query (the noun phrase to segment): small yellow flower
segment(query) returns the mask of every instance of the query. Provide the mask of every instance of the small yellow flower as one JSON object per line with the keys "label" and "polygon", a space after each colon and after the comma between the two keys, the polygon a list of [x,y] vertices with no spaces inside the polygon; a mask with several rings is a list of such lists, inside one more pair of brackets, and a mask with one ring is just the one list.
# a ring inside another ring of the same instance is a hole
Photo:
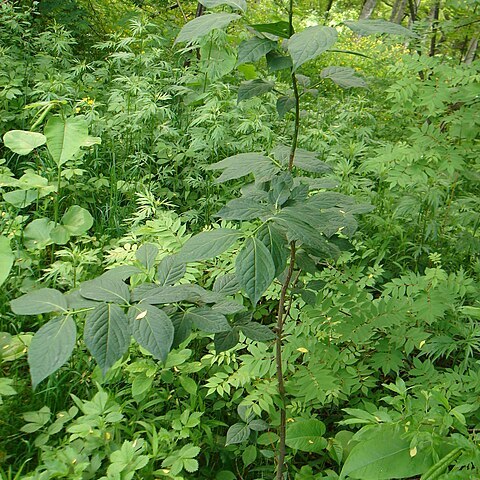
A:
{"label": "small yellow flower", "polygon": [[77,107],[75,109],[76,114],[77,112],[78,114],[81,110],[81,108]]}
{"label": "small yellow flower", "polygon": [[94,100],[92,99],[90,99],[87,101],[88,105],[93,105],[94,104]]}
{"label": "small yellow flower", "polygon": [[302,353],[308,353],[309,351],[309,350],[303,347],[299,347],[298,349],[297,347],[297,351],[301,352]]}

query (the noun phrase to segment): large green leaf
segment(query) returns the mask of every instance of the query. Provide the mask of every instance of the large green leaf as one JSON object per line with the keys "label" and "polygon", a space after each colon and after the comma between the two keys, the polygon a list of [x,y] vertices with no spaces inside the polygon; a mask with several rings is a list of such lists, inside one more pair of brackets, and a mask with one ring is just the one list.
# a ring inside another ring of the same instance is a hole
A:
{"label": "large green leaf", "polygon": [[185,263],[179,262],[176,256],[171,255],[162,259],[158,267],[157,272],[157,281],[160,286],[164,286],[173,285],[184,277],[186,271],[186,267]]}
{"label": "large green leaf", "polygon": [[249,437],[251,431],[248,425],[242,422],[239,422],[234,424],[228,429],[226,437],[226,446],[233,444],[237,444],[246,441]]}
{"label": "large green leaf", "polygon": [[93,218],[91,214],[85,209],[77,205],[72,205],[74,206],[69,207],[63,216],[61,222],[63,227],[68,230],[69,234],[73,236],[79,236],[84,234],[92,227],[93,223]]}
{"label": "large green leaf", "polygon": [[216,333],[214,336],[214,342],[215,350],[217,354],[228,350],[232,348],[238,344],[239,340],[239,329],[235,327],[230,330],[231,331]]}
{"label": "large green leaf", "polygon": [[127,318],[123,310],[118,305],[105,303],[101,303],[88,314],[85,322],[84,337],[85,344],[99,366],[104,375],[112,365],[122,357],[127,350],[130,343],[131,336]]}
{"label": "large green leaf", "polygon": [[284,21],[277,22],[265,24],[254,24],[250,26],[258,32],[271,34],[277,36],[277,37],[288,38],[290,37],[290,27],[288,22]]}
{"label": "large green leaf", "polygon": [[237,103],[254,97],[262,95],[272,90],[275,86],[274,82],[262,80],[263,79],[254,79],[240,84],[238,91]]}
{"label": "large green leaf", "polygon": [[361,87],[363,88],[367,87],[367,83],[362,77],[358,76],[357,72],[352,68],[348,67],[331,66],[322,70],[320,74],[321,78],[327,78],[331,80],[336,84],[343,88]]}
{"label": "large green leaf", "polygon": [[35,315],[53,312],[65,312],[68,308],[67,302],[63,294],[57,290],[49,288],[43,288],[41,289],[32,291],[16,299],[11,301],[11,307],[13,312],[18,315]]}
{"label": "large green leaf", "polygon": [[354,32],[360,35],[384,34],[388,34],[414,37],[412,36],[417,36],[414,32],[398,24],[380,19],[362,19],[364,20],[352,21],[345,21],[344,24]]}
{"label": "large green leaf", "polygon": [[213,287],[213,291],[219,293],[226,295],[232,295],[238,293],[240,288],[238,282],[237,276],[232,273],[231,274],[227,274],[217,277],[214,283]]}
{"label": "large green leaf", "polygon": [[71,317],[67,315],[54,318],[40,328],[34,336],[28,349],[28,361],[34,390],[38,384],[61,367],[69,358],[75,345],[76,339],[76,327],[75,323]]}
{"label": "large green leaf", "polygon": [[271,72],[287,69],[291,68],[293,64],[292,63],[292,58],[288,55],[282,55],[277,52],[272,51],[267,54],[266,57],[268,69]]}
{"label": "large green leaf", "polygon": [[36,148],[46,143],[46,137],[42,134],[34,132],[19,130],[13,130],[4,134],[3,139],[5,146],[15,153],[22,155],[28,154]]}
{"label": "large green leaf", "polygon": [[410,441],[402,436],[401,430],[392,425],[380,425],[375,427],[367,438],[362,438],[362,441],[355,446],[347,458],[341,473],[341,478],[348,477],[361,480],[377,480],[400,479],[414,477],[427,471],[433,462],[430,456],[420,452],[414,456],[410,456]]}
{"label": "large green leaf", "polygon": [[50,236],[51,232],[55,228],[55,223],[47,218],[40,218],[35,220],[34,220],[27,225],[23,233],[23,237],[24,245],[29,249],[35,250],[44,248],[48,245],[52,244],[53,242]]}
{"label": "large green leaf", "polygon": [[250,220],[258,218],[262,218],[274,214],[270,206],[263,204],[249,198],[238,198],[230,201],[215,215],[225,220]]}
{"label": "large green leaf", "polygon": [[250,238],[245,242],[244,246],[237,256],[236,261],[236,272],[240,285],[245,291],[254,306],[272,282],[275,276],[275,265],[269,251],[262,241],[256,238]]}
{"label": "large green leaf", "polygon": [[230,331],[231,327],[224,315],[208,307],[200,307],[188,311],[185,315],[197,328],[207,333],[218,333]]}
{"label": "large green leaf", "polygon": [[192,20],[185,24],[176,38],[175,43],[188,42],[192,42],[214,30],[226,27],[234,20],[235,20],[241,17],[236,14],[231,14],[221,12],[223,13],[214,13],[206,15],[203,15]]}
{"label": "large green leaf", "polygon": [[241,42],[238,48],[238,57],[237,66],[245,63],[253,63],[259,60],[269,52],[276,48],[277,43],[267,39],[254,37],[248,40],[245,40]]}
{"label": "large green leaf", "polygon": [[22,190],[15,190],[3,193],[3,199],[8,203],[18,208],[24,208],[32,203],[38,199],[38,191],[34,190],[26,190],[20,189]]}
{"label": "large green leaf", "polygon": [[136,257],[139,262],[148,270],[153,268],[155,261],[159,251],[158,247],[152,244],[147,243],[141,246],[136,252]]}
{"label": "large green leaf", "polygon": [[4,236],[0,236],[0,286],[4,283],[7,278],[9,274],[14,261],[14,257],[13,252],[10,246],[10,242],[8,238]]}
{"label": "large green leaf", "polygon": [[188,239],[179,252],[177,257],[180,262],[192,262],[202,260],[210,259],[215,257],[222,253],[233,245],[242,234],[242,233],[237,230],[223,228],[213,230],[200,233]]}
{"label": "large green leaf", "polygon": [[288,243],[282,231],[277,227],[271,223],[266,223],[258,230],[256,237],[267,247],[275,266],[275,276],[277,276],[284,271],[289,252],[287,247]]}
{"label": "large green leaf", "polygon": [[174,327],[170,318],[160,309],[152,305],[134,305],[130,308],[128,313],[130,322],[130,328],[133,336],[140,345],[152,354],[154,358],[165,361],[173,343],[174,335]]}
{"label": "large green leaf", "polygon": [[[303,170],[315,173],[325,173],[330,171],[332,167],[318,159],[319,154],[316,152],[312,152],[301,148],[297,148],[294,157],[294,166]],[[290,157],[290,147],[283,145],[278,145],[274,151],[274,155],[282,164],[287,165]]]}
{"label": "large green leaf", "polygon": [[288,50],[292,58],[294,69],[298,69],[304,63],[315,58],[333,46],[337,39],[338,34],[334,28],[325,26],[311,26],[313,27],[308,27],[300,32],[295,34],[289,39],[288,46]]}
{"label": "large green leaf", "polygon": [[85,144],[89,138],[88,131],[88,125],[85,119],[77,117],[62,118],[58,116],[51,116],[45,127],[44,131],[47,141],[47,147],[55,163],[60,166],[74,157]]}
{"label": "large green leaf", "polygon": [[327,445],[327,440],[322,436],[326,430],[324,423],[316,419],[311,419],[307,420],[300,420],[288,424],[286,435],[286,444],[291,448],[307,452],[311,452],[321,454],[325,449]]}
{"label": "large green leaf", "polygon": [[292,96],[282,96],[277,99],[277,101],[276,106],[279,117],[282,118],[284,117],[286,113],[295,108],[296,104],[296,99]]}
{"label": "large green leaf", "polygon": [[235,9],[245,12],[247,8],[247,4],[246,0],[199,0],[199,2],[207,8],[213,8],[218,6],[227,5]]}
{"label": "large green leaf", "polygon": [[241,324],[238,327],[243,334],[248,338],[252,340],[257,341],[265,342],[275,339],[275,334],[267,326],[256,322],[251,321],[247,323]]}
{"label": "large green leaf", "polygon": [[83,297],[94,300],[111,302],[119,304],[129,304],[130,293],[127,285],[123,281],[105,276],[97,277],[99,278],[82,283],[80,287],[80,292]]}
{"label": "large green leaf", "polygon": [[214,183],[222,183],[233,179],[237,179],[253,173],[257,182],[263,182],[271,180],[280,169],[275,165],[271,159],[259,153],[251,152],[253,153],[244,153],[231,156],[213,164],[208,167],[209,170],[224,170],[220,177]]}

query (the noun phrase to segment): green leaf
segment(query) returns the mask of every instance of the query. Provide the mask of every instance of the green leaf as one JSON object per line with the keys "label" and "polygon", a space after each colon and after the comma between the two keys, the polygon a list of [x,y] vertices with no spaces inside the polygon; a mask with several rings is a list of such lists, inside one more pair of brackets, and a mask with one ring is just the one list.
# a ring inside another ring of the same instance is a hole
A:
{"label": "green leaf", "polygon": [[265,223],[259,230],[256,236],[267,248],[275,266],[275,277],[279,275],[284,271],[289,254],[288,243],[282,231],[271,223]]}
{"label": "green leaf", "polygon": [[225,316],[209,307],[203,307],[190,310],[184,316],[195,325],[199,329],[207,333],[219,333],[229,331],[231,330],[231,326]]}
{"label": "green leaf", "polygon": [[58,225],[52,229],[50,233],[50,238],[53,242],[54,244],[59,245],[64,245],[68,242],[70,238],[70,234],[68,230],[63,226],[62,225]]}
{"label": "green leaf", "polygon": [[75,156],[88,139],[88,126],[86,120],[80,117],[71,117],[64,119],[58,116],[51,116],[45,127],[44,132],[46,137],[47,147],[56,165],[60,166]]}
{"label": "green leaf", "polygon": [[222,228],[200,233],[188,239],[179,252],[177,257],[180,262],[192,262],[214,258],[225,251],[233,245],[242,234],[242,233],[236,230]]}
{"label": "green leaf", "polygon": [[237,294],[240,288],[236,274],[232,273],[231,274],[227,274],[220,276],[216,278],[213,287],[213,291],[225,295],[232,295]]}
{"label": "green leaf", "polygon": [[129,309],[130,328],[133,336],[138,343],[152,354],[154,358],[165,361],[173,343],[174,335],[174,327],[170,318],[160,309],[152,305],[135,305]]}
{"label": "green leaf", "polygon": [[24,245],[29,249],[42,249],[49,245],[53,243],[50,234],[55,226],[54,222],[53,222],[46,218],[40,218],[35,220],[34,220],[27,225],[23,233],[23,237]]}
{"label": "green leaf", "polygon": [[13,252],[10,246],[10,240],[6,237],[0,235],[0,286],[4,283],[7,278],[9,274],[14,261],[14,257]]}
{"label": "green leaf", "polygon": [[49,288],[44,288],[32,291],[16,299],[11,301],[11,310],[17,315],[35,315],[53,312],[66,312],[68,307],[67,302],[63,294],[57,290]]}
{"label": "green leaf", "polygon": [[248,40],[245,40],[241,42],[238,48],[238,57],[237,66],[245,63],[254,63],[260,59],[269,52],[277,47],[277,43],[268,39],[254,37]]}
{"label": "green leaf", "polygon": [[18,208],[24,208],[34,202],[39,196],[37,191],[33,190],[26,190],[22,189],[3,193],[3,199],[8,203]]}
{"label": "green leaf", "polygon": [[291,96],[282,96],[277,99],[277,101],[276,106],[278,114],[280,118],[283,118],[285,115],[287,113],[294,108],[295,108],[296,102],[295,98]]}
{"label": "green leaf", "polygon": [[327,78],[331,80],[336,84],[343,88],[359,87],[363,88],[367,87],[367,84],[363,78],[358,76],[356,71],[353,68],[347,67],[330,66],[322,70],[320,74],[321,78]]}
{"label": "green leaf", "polygon": [[254,431],[264,431],[268,429],[269,427],[268,423],[261,419],[254,419],[248,423],[249,428]]}
{"label": "green leaf", "polygon": [[208,166],[208,170],[224,170],[220,177],[214,183],[222,183],[233,179],[237,179],[253,173],[257,182],[263,182],[271,180],[279,171],[278,167],[273,163],[271,159],[261,154],[260,153],[244,153],[231,156]]}
{"label": "green leaf", "polygon": [[290,27],[288,22],[284,21],[277,22],[265,24],[254,24],[250,26],[258,32],[264,33],[268,33],[279,37],[286,38],[290,38]]}
{"label": "green leaf", "polygon": [[[297,148],[294,157],[294,166],[303,170],[314,173],[320,173],[322,174],[331,171],[331,167],[318,159],[318,153],[299,148]],[[284,165],[288,165],[290,154],[290,147],[279,145],[274,149],[274,156]]]}
{"label": "green leaf", "polygon": [[136,257],[139,262],[148,270],[152,269],[159,251],[155,245],[151,244],[143,244],[136,252]]}
{"label": "green leaf", "polygon": [[250,323],[243,324],[238,327],[246,337],[252,340],[257,341],[265,342],[275,339],[275,334],[267,326],[260,324],[256,322],[248,322]]}
{"label": "green leaf", "polygon": [[119,304],[129,304],[130,293],[127,285],[122,280],[101,276],[93,280],[82,283],[80,287],[80,292],[83,297],[94,300],[111,302]]}
{"label": "green leaf", "polygon": [[67,229],[70,235],[75,236],[79,236],[84,234],[92,227],[93,223],[93,218],[91,214],[85,209],[77,205],[72,205],[74,206],[69,207],[63,216],[61,222],[63,226]]}
{"label": "green leaf", "polygon": [[268,70],[273,73],[273,72],[286,69],[290,69],[292,66],[292,60],[290,56],[285,56],[280,54],[276,52],[269,52],[266,56]]}
{"label": "green leaf", "polygon": [[393,425],[380,425],[374,427],[368,437],[364,439],[354,447],[346,460],[341,473],[341,478],[348,477],[361,480],[378,480],[397,479],[415,477],[425,472],[433,463],[430,455],[418,454],[412,457],[410,453],[410,441],[402,436],[401,432]]}
{"label": "green leaf", "polygon": [[232,200],[225,205],[215,216],[227,220],[249,220],[266,217],[273,214],[273,212],[270,206],[263,204],[249,198],[238,198]]}
{"label": "green leaf", "polygon": [[185,263],[179,262],[176,256],[170,255],[170,256],[163,258],[160,263],[157,270],[157,274],[156,278],[160,286],[164,286],[173,285],[183,278],[186,272],[186,267]]}
{"label": "green leaf", "polygon": [[275,276],[275,267],[274,262],[267,248],[261,241],[256,238],[250,238],[245,242],[244,246],[237,256],[236,261],[236,272],[240,285],[245,291],[254,306],[272,282]]}
{"label": "green leaf", "polygon": [[238,328],[234,328],[229,331],[216,333],[214,336],[214,342],[215,350],[217,354],[228,350],[234,347],[238,344],[239,340],[239,333]]}
{"label": "green leaf", "polygon": [[19,130],[12,130],[4,134],[3,139],[5,146],[15,153],[20,155],[24,155],[28,154],[36,148],[46,143],[46,137],[42,134],[34,132]]}
{"label": "green leaf", "polygon": [[68,315],[54,318],[40,328],[34,336],[28,350],[28,360],[32,380],[33,390],[43,380],[60,368],[70,357],[76,342],[76,326],[74,320]]}
{"label": "green leaf", "polygon": [[334,28],[325,26],[311,26],[313,27],[308,27],[302,31],[293,35],[289,40],[288,45],[288,50],[292,58],[294,69],[297,69],[307,61],[314,59],[334,45],[337,39],[338,34]]}
{"label": "green leaf", "polygon": [[398,24],[380,19],[363,19],[365,20],[351,21],[345,21],[344,24],[354,32],[360,35],[388,34],[413,37],[417,36],[414,32]]}
{"label": "green leaf", "polygon": [[131,336],[127,318],[124,312],[119,306],[114,304],[102,303],[88,313],[85,323],[84,336],[85,344],[99,366],[104,376],[109,368],[124,355],[128,348]]}
{"label": "green leaf", "polygon": [[192,20],[185,24],[176,38],[175,43],[188,42],[194,41],[204,36],[214,30],[226,27],[233,21],[241,17],[237,14],[221,13],[211,13],[213,14],[203,15]]}
{"label": "green leaf", "polygon": [[199,0],[199,2],[207,8],[213,8],[218,6],[227,5],[235,9],[245,12],[247,8],[246,0]]}
{"label": "green leaf", "polygon": [[238,422],[233,425],[228,429],[226,439],[226,446],[233,444],[237,444],[246,441],[249,437],[251,431],[247,424],[242,422]]}
{"label": "green leaf", "polygon": [[126,280],[133,275],[139,273],[143,273],[138,267],[131,265],[120,265],[122,266],[115,267],[109,270],[102,274],[102,278],[106,278],[116,280]]}
{"label": "green leaf", "polygon": [[275,86],[274,82],[266,81],[259,79],[256,79],[245,82],[242,82],[239,87],[238,92],[237,103],[258,96],[262,95],[272,90]]}
{"label": "green leaf", "polygon": [[307,452],[311,452],[321,454],[327,446],[327,440],[322,437],[326,430],[324,423],[319,420],[314,419],[302,420],[287,424],[286,443],[290,448]]}

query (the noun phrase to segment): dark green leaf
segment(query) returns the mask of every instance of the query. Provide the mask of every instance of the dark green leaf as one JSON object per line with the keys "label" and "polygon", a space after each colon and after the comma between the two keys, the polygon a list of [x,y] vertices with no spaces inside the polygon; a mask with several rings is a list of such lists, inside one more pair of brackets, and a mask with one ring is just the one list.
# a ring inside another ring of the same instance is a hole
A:
{"label": "dark green leaf", "polygon": [[[294,166],[303,170],[315,173],[325,173],[330,171],[331,167],[318,159],[318,153],[305,150],[306,149],[297,148],[295,152],[294,161]],[[274,155],[282,164],[287,165],[290,157],[290,147],[279,145],[274,149]]]}
{"label": "dark green leaf", "polygon": [[122,266],[115,267],[107,271],[101,275],[102,278],[106,278],[112,280],[117,280],[115,281],[121,280],[125,281],[133,275],[142,272],[138,267],[130,265],[120,265]]}
{"label": "dark green leaf", "polygon": [[69,358],[75,345],[76,339],[76,327],[75,323],[71,317],[67,315],[54,318],[40,328],[34,336],[28,349],[28,361],[34,390],[38,384],[61,367]]}
{"label": "dark green leaf", "polygon": [[88,299],[111,302],[119,304],[129,304],[130,293],[127,285],[123,281],[108,277],[101,276],[96,279],[82,283],[80,287],[80,291],[81,295]]}
{"label": "dark green leaf", "polygon": [[200,308],[196,308],[188,311],[185,315],[197,328],[207,333],[217,333],[230,331],[231,327],[225,316],[209,307],[202,307]]}
{"label": "dark green leaf", "polygon": [[237,328],[233,328],[233,329],[227,332],[222,332],[214,334],[214,342],[215,350],[217,354],[228,350],[234,347],[238,344],[239,340],[239,333]]}
{"label": "dark green leaf", "polygon": [[221,228],[200,233],[188,239],[181,249],[177,256],[178,260],[185,263],[214,258],[232,246],[242,234],[242,233],[237,230]]}
{"label": "dark green leaf", "polygon": [[307,61],[314,59],[322,53],[326,51],[335,44],[338,36],[337,32],[334,28],[325,26],[314,26],[306,28],[302,31],[293,35],[289,40],[288,45],[288,50],[292,58],[294,69],[297,69]]}
{"label": "dark green leaf", "polygon": [[75,310],[87,308],[93,308],[98,306],[99,302],[91,300],[85,298],[81,295],[79,289],[72,291],[64,295],[68,305],[68,310]]}
{"label": "dark green leaf", "polygon": [[250,238],[245,242],[244,246],[236,258],[236,272],[240,285],[245,291],[254,306],[272,282],[275,276],[275,267],[274,262],[267,247],[261,241],[256,238]]}
{"label": "dark green leaf", "polygon": [[268,423],[261,419],[254,419],[248,423],[249,428],[254,431],[264,431],[268,429],[269,427]]}
{"label": "dark green leaf", "polygon": [[268,205],[262,204],[250,198],[238,198],[230,201],[215,215],[225,220],[251,220],[253,219],[267,217],[273,213],[272,209]]}
{"label": "dark green leaf", "polygon": [[293,178],[290,172],[283,172],[283,173],[274,177],[271,182],[270,189],[268,195],[268,199],[269,203],[273,205],[275,209],[279,209],[290,197],[291,189],[293,186]]}
{"label": "dark green leaf", "polygon": [[276,106],[279,117],[282,118],[284,117],[286,113],[287,113],[294,108],[295,108],[296,102],[294,97],[290,96],[282,96],[277,99],[277,101]]}
{"label": "dark green leaf", "polygon": [[136,341],[144,348],[152,354],[154,358],[165,361],[173,343],[174,335],[174,327],[172,322],[168,316],[160,309],[152,305],[136,305],[130,308],[128,313],[131,332]]}
{"label": "dark green leaf", "polygon": [[275,276],[278,276],[285,268],[289,252],[288,249],[288,243],[283,232],[271,223],[266,223],[261,227],[256,236],[267,248],[275,265]]}
{"label": "dark green leaf", "polygon": [[287,429],[286,444],[291,448],[307,452],[311,452],[321,454],[327,446],[327,440],[321,436],[326,432],[325,425],[320,420],[312,419],[307,420],[301,420],[288,424]]}
{"label": "dark green leaf", "polygon": [[266,342],[275,339],[275,334],[267,326],[260,324],[256,322],[249,322],[238,327],[245,336],[250,339],[256,341]]}
{"label": "dark green leaf", "polygon": [[272,23],[264,24],[255,24],[250,26],[259,32],[272,34],[279,37],[285,38],[289,38],[290,34],[290,30],[289,23],[285,21],[281,21]]}
{"label": "dark green leaf", "polygon": [[172,345],[173,348],[178,348],[178,346],[188,338],[192,330],[192,321],[182,312],[178,312],[171,316],[171,319],[174,326],[174,339]]}
{"label": "dark green leaf", "polygon": [[176,283],[184,277],[186,271],[186,267],[185,263],[179,262],[176,256],[171,255],[166,257],[162,259],[158,267],[157,274],[157,280],[160,286],[174,285]]}
{"label": "dark green leaf", "polygon": [[204,36],[214,30],[223,28],[229,25],[234,20],[235,20],[241,17],[236,14],[231,14],[221,12],[223,13],[214,13],[206,15],[203,15],[192,20],[185,24],[176,38],[175,43],[188,42],[194,41]]}
{"label": "dark green leaf", "polygon": [[68,309],[67,302],[63,294],[57,290],[48,288],[43,288],[26,294],[16,299],[11,301],[11,307],[13,312],[18,315],[34,315],[53,312],[63,312]]}
{"label": "dark green leaf", "polygon": [[238,282],[237,276],[233,273],[227,274],[217,277],[214,283],[213,287],[213,291],[225,295],[233,295],[237,293],[240,289]]}
{"label": "dark green leaf", "polygon": [[367,84],[363,78],[357,75],[357,72],[353,68],[347,67],[340,67],[332,66],[326,68],[322,70],[320,74],[321,78],[327,78],[331,80],[342,88],[363,87],[363,88],[367,86]]}
{"label": "dark green leaf", "polygon": [[344,24],[354,32],[360,35],[384,34],[388,34],[413,37],[417,36],[414,32],[398,24],[380,19],[363,19],[365,20],[351,21],[345,21]]}
{"label": "dark green leaf", "polygon": [[84,336],[85,344],[99,366],[104,376],[109,368],[124,355],[128,348],[131,336],[127,318],[123,310],[116,304],[101,303],[95,309],[88,313],[85,323]]}
{"label": "dark green leaf", "polygon": [[235,9],[245,12],[247,8],[247,4],[246,0],[199,0],[199,2],[207,8],[213,8],[218,6],[227,5]]}
{"label": "dark green leaf", "polygon": [[254,97],[262,95],[272,90],[275,86],[274,82],[266,81],[259,79],[255,79],[245,82],[241,83],[238,92],[237,103]]}
{"label": "dark green leaf", "polygon": [[152,244],[143,244],[136,252],[136,257],[139,262],[148,270],[154,267],[156,258],[158,254],[158,247]]}
{"label": "dark green leaf", "polygon": [[175,303],[185,301],[192,303],[213,303],[225,299],[222,295],[215,292],[210,292],[195,284],[191,284],[172,286],[167,286],[159,287],[153,284],[144,284],[134,289],[132,296],[132,300],[155,305],[160,304]]}
{"label": "dark green leaf", "polygon": [[258,38],[257,37],[247,40],[241,42],[238,48],[238,57],[237,66],[245,63],[253,63],[257,61],[269,52],[276,48],[277,43],[272,41],[268,39]]}
{"label": "dark green leaf", "polygon": [[251,431],[247,424],[242,422],[238,422],[230,427],[227,432],[226,441],[226,446],[233,444],[237,444],[246,441],[249,437]]}
{"label": "dark green leaf", "polygon": [[266,55],[267,64],[269,71],[273,73],[273,72],[291,68],[293,64],[292,65],[292,60],[290,56],[285,56],[280,54],[276,52],[271,52]]}

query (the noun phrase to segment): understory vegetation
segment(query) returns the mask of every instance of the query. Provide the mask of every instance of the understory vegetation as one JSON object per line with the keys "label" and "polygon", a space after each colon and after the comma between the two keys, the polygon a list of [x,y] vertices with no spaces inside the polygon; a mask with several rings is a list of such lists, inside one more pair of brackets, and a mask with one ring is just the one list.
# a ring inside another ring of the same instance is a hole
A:
{"label": "understory vegetation", "polygon": [[0,0],[0,411],[0,479],[63,479],[278,480],[480,479],[480,63],[476,59],[480,14],[476,1],[395,1],[393,7],[381,2],[341,2],[213,0],[171,2],[99,0],[20,2]]}

